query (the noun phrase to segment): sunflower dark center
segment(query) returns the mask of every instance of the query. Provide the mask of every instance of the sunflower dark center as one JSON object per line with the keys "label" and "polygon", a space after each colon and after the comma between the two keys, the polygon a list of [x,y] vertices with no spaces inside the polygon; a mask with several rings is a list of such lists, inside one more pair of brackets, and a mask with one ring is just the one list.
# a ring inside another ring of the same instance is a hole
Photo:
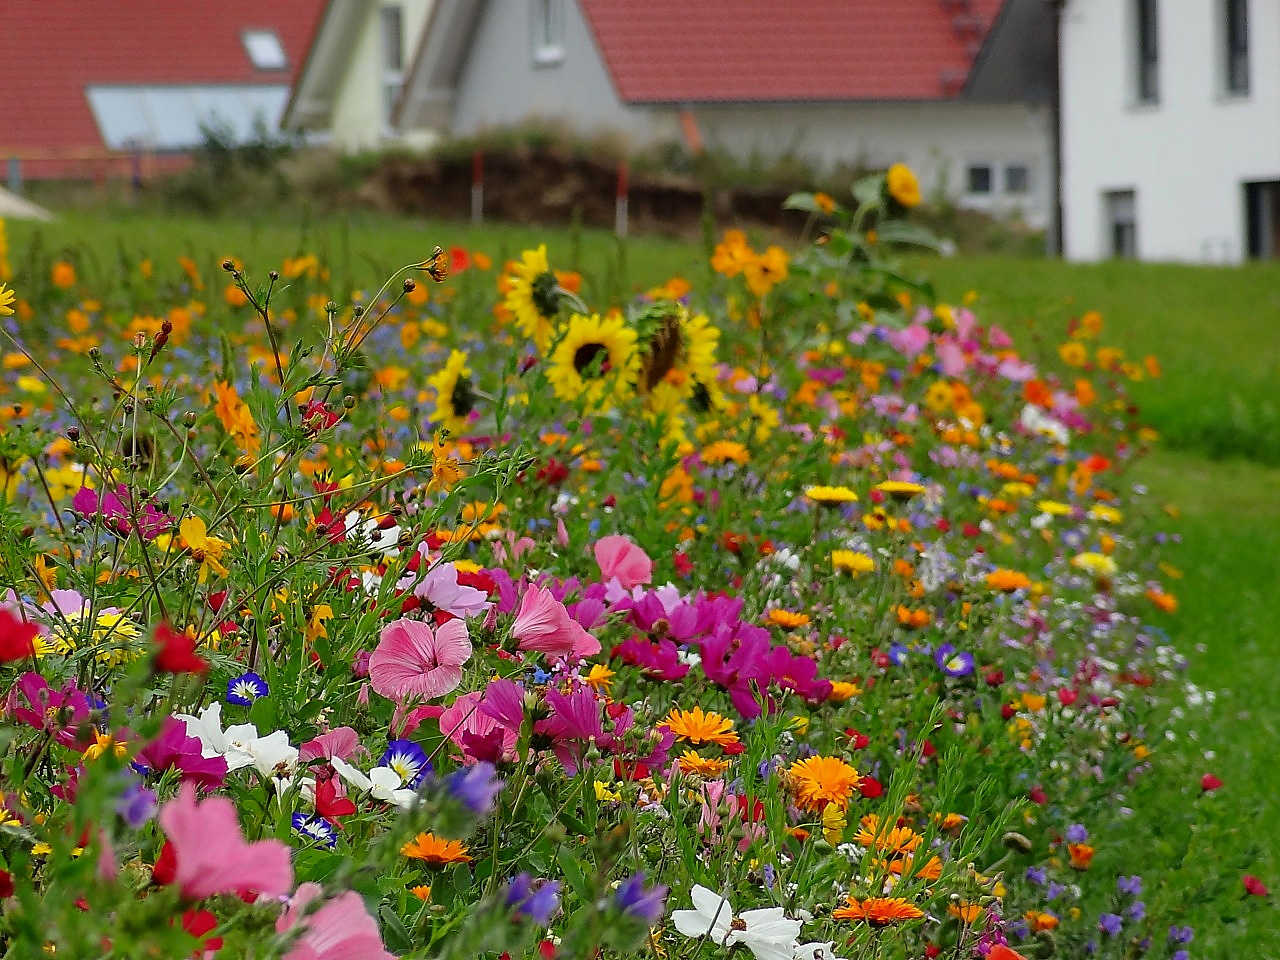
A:
{"label": "sunflower dark center", "polygon": [[608,350],[603,344],[593,342],[584,344],[575,351],[573,357],[573,365],[578,375],[599,376],[609,371]]}
{"label": "sunflower dark center", "polygon": [[670,371],[675,368],[681,357],[684,345],[679,320],[669,316],[664,319],[652,338],[648,355],[645,360],[643,371],[644,390],[650,390],[663,380]]}
{"label": "sunflower dark center", "polygon": [[690,400],[690,404],[697,412],[704,413],[711,409],[711,396],[709,391],[703,383],[699,381],[695,381],[694,389]]}
{"label": "sunflower dark center", "polygon": [[543,317],[550,318],[558,314],[562,295],[558,289],[558,282],[554,273],[548,271],[540,274],[534,278],[531,287],[531,298],[535,307]]}
{"label": "sunflower dark center", "polygon": [[457,416],[462,417],[468,416],[473,409],[477,398],[469,378],[459,378],[456,383],[450,395],[450,401]]}

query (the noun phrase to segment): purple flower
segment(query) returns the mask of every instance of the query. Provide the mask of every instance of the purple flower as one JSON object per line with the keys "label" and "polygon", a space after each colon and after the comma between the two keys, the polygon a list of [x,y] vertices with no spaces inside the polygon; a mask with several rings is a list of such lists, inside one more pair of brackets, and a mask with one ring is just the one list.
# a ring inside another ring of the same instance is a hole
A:
{"label": "purple flower", "polygon": [[948,676],[955,677],[964,677],[974,672],[974,659],[971,653],[959,651],[953,644],[947,643],[941,646],[935,651],[934,658],[939,669]]}
{"label": "purple flower", "polygon": [[1118,935],[1121,931],[1123,924],[1123,919],[1120,915],[1112,913],[1103,913],[1099,919],[1098,928],[1107,935],[1114,936]]}
{"label": "purple flower", "polygon": [[1089,836],[1088,832],[1084,826],[1080,824],[1072,824],[1066,831],[1066,839],[1069,843],[1078,844],[1086,842]]}
{"label": "purple flower", "polygon": [[1067,887],[1057,882],[1049,882],[1046,892],[1046,899],[1051,901],[1056,899],[1067,891]]}
{"label": "purple flower", "polygon": [[622,912],[650,926],[656,923],[663,913],[668,887],[661,884],[645,889],[645,876],[642,870],[631,876],[619,885],[615,894],[615,903]]}
{"label": "purple flower", "polygon": [[1037,866],[1031,866],[1027,868],[1025,875],[1028,882],[1038,886],[1044,885],[1047,881],[1047,872],[1043,867]]}
{"label": "purple flower", "polygon": [[1135,875],[1127,877],[1123,876],[1118,877],[1117,882],[1118,892],[1133,896],[1139,896],[1142,892],[1142,877]]}
{"label": "purple flower", "polygon": [[1133,921],[1142,921],[1146,915],[1145,904],[1142,900],[1137,900],[1131,904],[1126,912]]}
{"label": "purple flower", "polygon": [[1168,938],[1170,943],[1179,945],[1191,943],[1194,937],[1194,932],[1192,926],[1180,926],[1174,925],[1169,928]]}
{"label": "purple flower", "polygon": [[1178,949],[1169,960],[1190,960],[1190,955],[1188,951],[1184,949]]}
{"label": "purple flower", "polygon": [[135,774],[129,772],[125,774],[127,785],[117,800],[115,806],[116,812],[131,829],[139,829],[155,815],[158,805],[155,793],[144,785]]}
{"label": "purple flower", "polygon": [[206,788],[214,788],[222,785],[228,772],[227,760],[221,755],[204,756],[202,743],[197,737],[189,735],[185,722],[174,717],[164,717],[160,733],[137,754],[134,766],[141,772],[162,772],[172,769],[180,771],[182,781]]}
{"label": "purple flower", "polygon": [[503,781],[496,777],[495,767],[490,763],[481,761],[472,765],[458,769],[445,778],[445,786],[449,793],[477,817],[486,815],[492,807],[494,800],[503,787]]}
{"label": "purple flower", "polygon": [[330,849],[336,847],[337,829],[325,818],[296,811],[292,816],[291,820],[293,828],[304,836]]}
{"label": "purple flower", "polygon": [[538,925],[546,925],[559,906],[558,892],[561,884],[557,881],[535,881],[529,873],[523,872],[512,879],[508,886],[505,897],[506,905],[517,914],[528,918]]}

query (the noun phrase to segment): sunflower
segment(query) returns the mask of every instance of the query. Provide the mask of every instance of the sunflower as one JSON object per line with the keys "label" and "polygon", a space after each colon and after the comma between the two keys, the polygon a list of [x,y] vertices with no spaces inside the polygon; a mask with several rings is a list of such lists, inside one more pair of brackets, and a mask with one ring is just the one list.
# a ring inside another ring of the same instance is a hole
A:
{"label": "sunflower", "polygon": [[505,278],[506,293],[502,305],[514,318],[522,333],[533,340],[539,352],[545,354],[550,344],[554,330],[553,322],[559,312],[563,295],[556,275],[549,266],[545,245],[540,245],[537,249],[524,251],[520,261],[511,265],[510,273]]}
{"label": "sunflower", "polygon": [[840,920],[859,920],[875,926],[886,926],[923,917],[923,911],[905,899],[890,897],[871,897],[860,901],[854,897],[850,897],[846,906],[836,909],[832,914],[832,918]]}
{"label": "sunflower", "polygon": [[475,405],[476,395],[472,386],[466,354],[453,349],[444,368],[427,380],[428,384],[436,389],[436,405],[432,419],[452,435],[459,435],[465,430],[468,417]]}
{"label": "sunflower", "polygon": [[642,318],[641,327],[652,325],[645,337],[638,384],[640,391],[647,394],[665,382],[675,387],[683,398],[691,396],[697,383],[715,380],[716,347],[721,332],[712,325],[705,314],[691,314],[685,306],[676,304],[662,304],[648,315],[648,323]]}
{"label": "sunflower", "polygon": [[427,867],[441,867],[455,863],[469,862],[473,859],[467,854],[467,849],[461,842],[454,840],[441,840],[428,831],[419,834],[401,848],[401,853],[408,858],[422,860]]}
{"label": "sunflower", "polygon": [[547,375],[557,397],[567,402],[581,402],[593,409],[605,408],[622,399],[633,389],[632,378],[638,364],[636,349],[636,335],[619,316],[603,317],[594,314],[589,316],[574,314],[552,353]]}
{"label": "sunflower", "polygon": [[836,803],[846,807],[861,778],[857,770],[845,761],[835,757],[815,756],[796,761],[787,771],[787,780],[799,807],[812,812],[821,812],[827,803]]}
{"label": "sunflower", "polygon": [[666,726],[676,738],[697,745],[713,743],[722,747],[739,744],[738,734],[733,731],[733,721],[714,712],[704,712],[701,707],[695,706],[690,712],[673,708],[660,725]]}
{"label": "sunflower", "polygon": [[897,163],[890,166],[886,174],[885,188],[889,197],[904,209],[911,209],[920,204],[922,198],[918,179],[912,170],[904,164]]}

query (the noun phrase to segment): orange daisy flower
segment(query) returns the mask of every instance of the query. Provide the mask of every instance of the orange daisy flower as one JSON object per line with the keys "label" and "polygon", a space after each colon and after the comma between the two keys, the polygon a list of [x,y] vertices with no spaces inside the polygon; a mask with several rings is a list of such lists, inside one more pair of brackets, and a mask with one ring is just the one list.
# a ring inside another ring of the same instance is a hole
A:
{"label": "orange daisy flower", "polygon": [[705,758],[691,750],[686,750],[679,756],[678,761],[680,769],[683,773],[697,775],[711,779],[720,777],[729,766],[729,761],[724,759],[710,758]]}
{"label": "orange daisy flower", "polygon": [[401,851],[403,855],[409,858],[422,860],[427,867],[437,868],[456,863],[470,862],[472,858],[467,853],[467,849],[461,842],[454,840],[441,840],[428,831],[417,835],[414,839],[403,846]]}
{"label": "orange daisy flower", "polygon": [[685,711],[673,708],[660,725],[668,728],[676,738],[698,745],[714,743],[722,748],[740,743],[737,733],[733,731],[733,721],[714,712],[704,712],[699,706],[690,711]]}
{"label": "orange daisy flower", "polygon": [[832,915],[834,919],[863,921],[873,926],[881,927],[921,918],[925,915],[918,907],[903,898],[885,897],[873,897],[860,900],[850,897],[846,906],[836,909]]}
{"label": "orange daisy flower", "polygon": [[828,803],[836,803],[842,808],[847,807],[850,798],[859,785],[861,777],[858,771],[844,760],[834,757],[815,756],[796,761],[788,770],[787,775],[789,784],[799,806],[811,812],[820,813]]}

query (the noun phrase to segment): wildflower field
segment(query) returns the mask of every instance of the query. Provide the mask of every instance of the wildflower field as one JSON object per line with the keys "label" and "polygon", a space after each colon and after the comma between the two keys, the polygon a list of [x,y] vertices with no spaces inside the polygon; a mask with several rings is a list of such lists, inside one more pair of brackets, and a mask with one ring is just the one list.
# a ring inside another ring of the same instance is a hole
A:
{"label": "wildflower field", "polygon": [[901,256],[933,243],[909,218],[919,196],[909,170],[860,181],[851,199],[797,193],[788,203],[812,216],[809,242],[789,251],[730,230],[714,238],[706,262],[632,286],[642,247],[485,249],[482,242],[430,237],[391,264],[345,239],[252,258],[233,231],[147,246],[0,245],[0,953],[7,957],[694,958],[1145,957],[1182,960],[1275,943],[1268,860],[1217,807],[1232,785],[1171,744],[1208,701],[1169,636],[1180,608],[1169,511],[1134,480],[1155,437],[1134,397],[1160,380],[1160,358],[1111,341],[1105,317],[1084,308],[1026,330],[985,317],[974,293],[943,303]]}

